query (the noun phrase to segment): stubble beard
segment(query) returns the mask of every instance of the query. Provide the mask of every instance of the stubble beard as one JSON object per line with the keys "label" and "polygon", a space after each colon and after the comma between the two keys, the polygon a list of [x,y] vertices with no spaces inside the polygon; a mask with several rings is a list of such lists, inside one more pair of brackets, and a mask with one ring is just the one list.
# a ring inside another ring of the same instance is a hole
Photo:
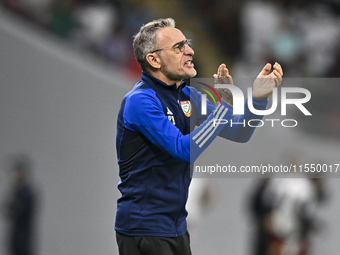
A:
{"label": "stubble beard", "polygon": [[186,73],[182,74],[177,74],[173,72],[167,68],[165,67],[163,71],[164,75],[169,79],[173,81],[182,81],[183,79],[190,78],[194,77],[196,74],[196,73],[192,75]]}

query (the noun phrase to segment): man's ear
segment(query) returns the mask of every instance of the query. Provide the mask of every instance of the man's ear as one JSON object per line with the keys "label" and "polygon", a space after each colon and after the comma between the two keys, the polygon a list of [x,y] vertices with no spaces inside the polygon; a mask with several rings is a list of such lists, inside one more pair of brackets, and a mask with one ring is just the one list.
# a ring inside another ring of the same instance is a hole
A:
{"label": "man's ear", "polygon": [[161,66],[161,61],[159,57],[156,55],[158,54],[150,53],[148,55],[147,53],[146,59],[152,68],[159,69]]}

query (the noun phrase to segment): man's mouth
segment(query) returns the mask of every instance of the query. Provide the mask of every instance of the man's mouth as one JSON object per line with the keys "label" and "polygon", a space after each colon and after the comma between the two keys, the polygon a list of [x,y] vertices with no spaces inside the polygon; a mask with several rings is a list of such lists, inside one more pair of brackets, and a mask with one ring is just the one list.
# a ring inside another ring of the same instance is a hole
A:
{"label": "man's mouth", "polygon": [[194,65],[192,62],[192,60],[187,60],[184,64],[184,66],[191,67],[195,66]]}

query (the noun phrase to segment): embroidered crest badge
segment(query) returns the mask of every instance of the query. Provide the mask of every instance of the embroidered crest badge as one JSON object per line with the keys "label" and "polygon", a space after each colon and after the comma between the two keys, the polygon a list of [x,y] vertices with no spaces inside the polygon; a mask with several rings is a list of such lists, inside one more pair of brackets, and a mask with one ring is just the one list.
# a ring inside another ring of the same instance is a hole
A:
{"label": "embroidered crest badge", "polygon": [[190,101],[181,101],[180,104],[181,102],[181,107],[186,117],[190,117],[191,115],[191,106]]}

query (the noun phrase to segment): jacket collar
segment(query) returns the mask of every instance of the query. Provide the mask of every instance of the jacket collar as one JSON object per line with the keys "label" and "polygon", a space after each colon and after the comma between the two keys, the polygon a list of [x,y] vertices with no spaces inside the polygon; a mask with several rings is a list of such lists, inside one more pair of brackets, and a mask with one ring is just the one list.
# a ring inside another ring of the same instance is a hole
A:
{"label": "jacket collar", "polygon": [[[177,91],[177,87],[176,83],[169,85],[162,81],[156,78],[147,72],[145,71],[143,71],[142,74],[142,80],[148,83],[151,83],[155,85],[159,88],[160,88],[175,92]],[[185,83],[187,82],[182,81],[179,87],[178,91],[182,90],[187,84]]]}

